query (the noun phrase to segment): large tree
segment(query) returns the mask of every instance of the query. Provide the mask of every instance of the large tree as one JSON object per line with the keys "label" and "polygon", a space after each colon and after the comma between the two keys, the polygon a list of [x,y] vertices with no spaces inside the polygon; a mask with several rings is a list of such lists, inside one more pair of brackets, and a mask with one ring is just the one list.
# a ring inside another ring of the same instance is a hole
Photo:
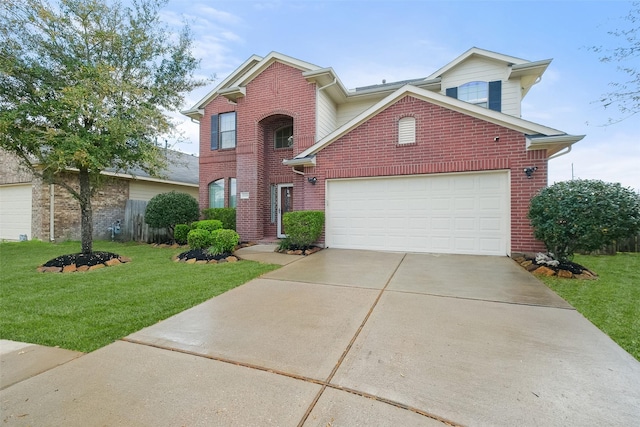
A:
{"label": "large tree", "polygon": [[[91,198],[100,184],[102,171],[108,168],[126,171],[137,167],[155,176],[161,172],[165,162],[155,142],[157,136],[170,134],[175,127],[167,113],[179,109],[184,94],[206,83],[193,77],[199,63],[191,53],[192,39],[186,24],[177,34],[160,23],[159,12],[167,0],[133,0],[128,8],[116,1],[94,0],[60,0],[54,4],[43,0],[0,0],[0,147],[18,156],[22,163],[47,182],[57,184],[68,190],[79,203],[81,214],[82,253],[92,253],[92,215]],[[77,172],[78,185],[72,185],[61,177],[68,171]]]}
{"label": "large tree", "polygon": [[634,1],[628,15],[624,17],[624,21],[619,28],[608,32],[611,36],[618,37],[620,45],[612,49],[596,46],[589,48],[600,54],[600,61],[605,62],[613,62],[618,64],[618,70],[627,75],[626,80],[611,82],[612,91],[602,95],[598,101],[606,108],[613,107],[618,109],[620,117],[615,119],[611,118],[608,122],[613,123],[623,120],[640,112],[640,69],[638,69],[638,57],[640,57],[640,1]]}

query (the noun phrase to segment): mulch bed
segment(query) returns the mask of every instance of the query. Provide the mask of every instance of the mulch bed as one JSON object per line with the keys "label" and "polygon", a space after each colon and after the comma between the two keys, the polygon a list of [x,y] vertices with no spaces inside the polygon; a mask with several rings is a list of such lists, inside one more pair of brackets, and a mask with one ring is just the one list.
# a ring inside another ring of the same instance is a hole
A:
{"label": "mulch bed", "polygon": [[82,253],[69,254],[60,256],[48,261],[44,264],[38,267],[38,271],[43,272],[64,272],[89,271],[132,261],[128,257],[124,257],[114,253],[101,251],[96,251],[88,254]]}
{"label": "mulch bed", "polygon": [[174,261],[180,262],[205,264],[206,263],[211,264],[229,262],[237,262],[238,258],[234,256],[230,253],[216,254],[215,255],[210,253],[205,249],[192,249],[181,253],[174,258]]}
{"label": "mulch bed", "polygon": [[560,262],[556,265],[552,265],[543,261],[537,261],[538,255],[540,254],[524,254],[512,258],[524,268],[535,275],[546,276],[555,276],[563,278],[569,278],[592,280],[597,279],[597,274],[582,265],[569,261],[564,261]]}

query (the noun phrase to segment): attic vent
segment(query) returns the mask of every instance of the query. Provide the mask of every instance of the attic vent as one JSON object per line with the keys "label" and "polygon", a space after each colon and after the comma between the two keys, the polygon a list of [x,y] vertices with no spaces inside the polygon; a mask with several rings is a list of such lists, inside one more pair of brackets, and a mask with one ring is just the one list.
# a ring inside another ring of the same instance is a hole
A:
{"label": "attic vent", "polygon": [[416,123],[414,117],[402,117],[398,122],[398,145],[411,144],[416,142]]}

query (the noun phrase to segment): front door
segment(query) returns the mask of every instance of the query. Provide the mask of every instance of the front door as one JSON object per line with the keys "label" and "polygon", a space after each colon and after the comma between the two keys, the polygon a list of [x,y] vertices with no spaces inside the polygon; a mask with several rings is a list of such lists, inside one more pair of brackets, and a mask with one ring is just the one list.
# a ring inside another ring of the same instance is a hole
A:
{"label": "front door", "polygon": [[282,220],[284,213],[289,212],[293,210],[293,184],[278,184],[277,189],[277,237],[281,238],[285,237],[283,224]]}

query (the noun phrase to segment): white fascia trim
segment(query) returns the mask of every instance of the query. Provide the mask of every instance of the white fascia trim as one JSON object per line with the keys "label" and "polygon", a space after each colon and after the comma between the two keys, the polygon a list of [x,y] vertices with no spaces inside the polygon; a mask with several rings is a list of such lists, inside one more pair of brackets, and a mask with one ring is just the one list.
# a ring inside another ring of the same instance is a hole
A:
{"label": "white fascia trim", "polygon": [[298,155],[295,159],[306,157],[317,153],[325,147],[368,120],[389,106],[406,96],[412,96],[430,103],[502,126],[530,135],[567,135],[562,131],[544,126],[509,115],[472,104],[435,92],[409,85],[405,85],[375,104]]}
{"label": "white fascia trim", "polygon": [[547,59],[545,60],[538,61],[522,64],[516,64],[511,67],[509,74],[508,79],[521,77],[525,75],[542,75],[546,70],[552,61],[552,59]]}
{"label": "white fascia trim", "polygon": [[235,86],[243,86],[247,84],[274,62],[278,61],[299,69],[303,71],[307,71],[320,69],[320,67],[316,65],[273,51],[263,58],[250,69],[236,82]]}
{"label": "white fascia trim", "polygon": [[151,182],[165,184],[175,185],[189,187],[199,187],[199,184],[195,184],[175,181],[166,180],[159,178],[136,176],[130,174],[113,172],[103,171],[102,170],[101,175],[109,176],[117,178],[128,179],[132,180],[141,181]]}
{"label": "white fascia trim", "polygon": [[248,68],[252,67],[257,63],[263,59],[263,58],[257,55],[253,55],[236,69],[211,91],[201,99],[191,108],[182,112],[181,113],[190,117],[194,118],[193,115],[202,113],[201,118],[204,113],[203,107],[211,101],[218,93],[222,89],[228,86],[236,79],[244,74]]}
{"label": "white fascia trim", "polygon": [[531,135],[526,137],[526,148],[528,151],[539,150],[548,150],[550,157],[562,150],[569,147],[583,139],[586,135],[576,135],[561,134],[557,135],[543,136]]}
{"label": "white fascia trim", "polygon": [[314,156],[310,156],[308,157],[299,158],[297,157],[292,159],[286,160],[288,159],[283,159],[282,163],[283,165],[295,167],[296,166],[315,166],[316,164],[316,157]]}
{"label": "white fascia trim", "polygon": [[530,62],[521,58],[514,57],[483,49],[473,47],[446,65],[427,77],[427,79],[431,79],[439,77],[471,56],[476,55],[495,60],[511,64],[522,64]]}

